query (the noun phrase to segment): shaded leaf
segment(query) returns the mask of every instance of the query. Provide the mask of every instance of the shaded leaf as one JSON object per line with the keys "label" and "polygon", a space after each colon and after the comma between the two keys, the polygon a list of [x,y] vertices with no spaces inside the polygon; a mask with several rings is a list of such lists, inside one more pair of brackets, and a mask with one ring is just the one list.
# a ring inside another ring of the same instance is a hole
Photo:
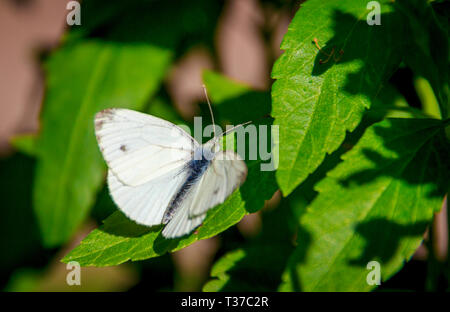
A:
{"label": "shaded leaf", "polygon": [[379,96],[374,100],[370,109],[366,111],[365,117],[367,116],[375,121],[380,121],[386,118],[433,118],[433,116],[428,115],[419,109],[410,106],[406,100],[399,91],[395,90],[397,89],[388,83],[380,92]]}
{"label": "shaded leaf", "polygon": [[2,206],[0,210],[0,252],[2,256],[0,260],[0,285],[7,281],[14,270],[24,265],[35,265],[42,261],[45,256],[38,255],[43,249],[40,243],[39,236],[39,231],[33,211],[31,198],[32,190],[32,178],[34,171],[35,162],[32,158],[16,153],[16,154],[0,160],[0,195],[2,199]]}
{"label": "shaded leaf", "polygon": [[99,38],[106,40],[120,42],[151,43],[158,46],[178,49],[183,44],[183,49],[187,49],[189,45],[195,44],[199,41],[208,41],[214,30],[221,3],[216,1],[202,0],[178,0],[176,7],[170,1],[160,0],[131,0],[127,1],[111,0],[106,7],[103,0],[85,0],[82,4],[82,27],[73,26],[67,37],[68,42],[85,38]]}
{"label": "shaded leaf", "polygon": [[268,212],[263,212],[262,231],[258,236],[250,242],[243,248],[229,252],[215,263],[211,271],[211,277],[213,277],[203,288],[204,291],[275,291],[281,281],[281,275],[286,265],[288,257],[293,250],[293,239],[294,227],[290,223],[293,219],[293,213],[287,199],[280,206],[275,209]]}
{"label": "shaded leaf", "polygon": [[[422,0],[400,0],[396,2],[396,6],[404,15],[407,22],[407,27],[404,35],[407,40],[405,47],[404,59],[406,64],[412,69],[415,74],[426,79],[431,85],[440,107],[442,118],[447,118],[450,108],[449,95],[450,91],[449,86],[449,50],[448,19],[445,23],[439,21],[434,10],[428,1]],[[437,5],[437,9],[440,13],[445,11],[444,7],[450,7],[448,1],[440,9]]]}
{"label": "shaded leaf", "polygon": [[319,194],[301,218],[300,227],[305,234],[298,236],[298,246],[290,259],[288,268],[283,276],[284,282],[280,290],[329,291],[361,291],[375,288],[366,282],[366,277],[369,272],[366,268],[368,261],[378,261],[381,265],[381,277],[384,282],[400,269],[421,243],[425,230],[432,218],[434,212],[440,209],[449,178],[448,161],[448,151],[443,150],[437,140],[443,137],[442,129],[445,123],[429,119],[388,119],[369,127],[361,139],[352,150],[342,156],[343,161],[320,182],[315,187]]}

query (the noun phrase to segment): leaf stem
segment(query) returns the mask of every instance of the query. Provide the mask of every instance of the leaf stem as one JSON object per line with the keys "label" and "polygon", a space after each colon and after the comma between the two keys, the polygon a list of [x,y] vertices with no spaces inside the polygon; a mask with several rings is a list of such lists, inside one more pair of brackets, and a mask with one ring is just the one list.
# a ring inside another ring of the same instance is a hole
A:
{"label": "leaf stem", "polygon": [[[416,76],[414,80],[414,86],[418,96],[421,102],[423,112],[431,117],[439,119],[443,119],[443,117],[439,105],[438,101],[432,88],[429,82],[424,78],[420,76]],[[446,136],[450,142],[450,128],[448,125],[445,130]]]}
{"label": "leaf stem", "polygon": [[419,76],[414,79],[414,86],[418,96],[422,104],[422,108],[424,113],[430,116],[438,119],[442,119],[442,117],[438,102],[436,98],[432,88],[428,81],[424,78]]}

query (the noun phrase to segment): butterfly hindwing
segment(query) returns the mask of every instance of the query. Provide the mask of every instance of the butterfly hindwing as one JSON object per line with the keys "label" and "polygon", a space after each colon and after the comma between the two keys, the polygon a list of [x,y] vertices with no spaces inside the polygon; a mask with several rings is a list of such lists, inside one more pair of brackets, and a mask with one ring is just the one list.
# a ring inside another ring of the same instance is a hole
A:
{"label": "butterfly hindwing", "polygon": [[113,173],[109,169],[108,174],[108,185],[111,196],[118,207],[126,216],[137,223],[149,226],[157,225],[161,224],[164,213],[171,200],[184,182],[188,173],[184,170],[179,170],[171,172],[138,186],[130,186],[122,184]]}
{"label": "butterfly hindwing", "polygon": [[180,237],[189,233],[194,229],[200,225],[206,216],[206,214],[201,215],[193,217],[189,216],[189,207],[192,206],[193,201],[195,193],[199,190],[199,184],[196,184],[194,187],[184,199],[177,209],[174,215],[162,231],[162,235],[167,238],[173,238]]}
{"label": "butterfly hindwing", "polygon": [[164,229],[162,233],[165,238],[172,238],[181,236],[190,232],[200,224],[206,216],[206,212],[210,209],[224,202],[227,197],[245,180],[247,172],[247,168],[244,161],[235,153],[231,151],[217,153],[201,177],[179,205],[173,217]]}
{"label": "butterfly hindwing", "polygon": [[203,214],[208,210],[219,204],[223,203],[230,194],[244,182],[247,174],[247,167],[244,161],[237,154],[232,151],[221,151],[216,154],[209,167],[205,172],[199,183],[200,185],[199,191],[195,195],[192,206],[189,209],[189,215],[192,217]]}

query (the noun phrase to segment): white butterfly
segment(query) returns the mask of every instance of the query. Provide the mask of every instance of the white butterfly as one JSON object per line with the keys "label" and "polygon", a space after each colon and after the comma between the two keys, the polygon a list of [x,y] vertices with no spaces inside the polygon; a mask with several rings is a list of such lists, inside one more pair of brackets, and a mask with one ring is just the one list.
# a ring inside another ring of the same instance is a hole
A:
{"label": "white butterfly", "polygon": [[149,226],[165,224],[162,235],[167,238],[179,237],[189,233],[202,223],[208,210],[221,203],[238,187],[245,181],[247,173],[246,163],[233,151],[216,151],[219,144],[219,136],[202,145],[181,128],[160,118],[130,110],[112,108],[98,112],[95,117],[95,130],[98,143],[109,168],[107,180],[111,196],[118,207],[131,219],[140,224]]}

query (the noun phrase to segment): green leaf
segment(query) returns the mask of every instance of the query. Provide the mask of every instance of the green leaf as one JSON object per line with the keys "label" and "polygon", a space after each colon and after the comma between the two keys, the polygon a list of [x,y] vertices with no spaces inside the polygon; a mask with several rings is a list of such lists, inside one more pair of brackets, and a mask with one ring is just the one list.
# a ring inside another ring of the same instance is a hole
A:
{"label": "green leaf", "polygon": [[[326,154],[335,151],[343,141],[346,131],[353,131],[360,121],[365,109],[370,107],[371,101],[377,96],[383,85],[400,63],[402,51],[402,16],[392,9],[390,1],[381,1],[381,25],[368,25],[366,19],[368,13],[366,0],[336,0],[324,2],[320,0],[309,0],[303,4],[292,21],[280,47],[285,51],[273,66],[272,77],[276,80],[272,88],[273,109],[272,114],[280,131],[280,161],[277,173],[277,181],[285,197],[320,165]],[[321,51],[313,43],[314,38],[318,39]],[[332,57],[326,63],[327,55],[332,53]]]}
{"label": "green leaf", "polygon": [[272,244],[269,243],[265,244],[258,244],[250,245],[243,249],[239,249],[228,253],[216,262],[212,268],[211,275],[214,278],[204,285],[203,291],[207,292],[228,291],[275,291],[280,281],[280,277],[286,264],[286,260],[292,250],[292,246],[285,243],[275,246]]}
{"label": "green leaf", "polygon": [[437,142],[443,135],[443,122],[430,119],[387,119],[369,127],[360,140],[351,150],[342,156],[343,161],[314,187],[319,193],[300,220],[300,228],[303,232],[298,234],[298,246],[289,261],[288,268],[283,276],[284,282],[280,290],[329,291],[362,291],[374,288],[365,281],[369,271],[365,268],[369,261],[378,261],[381,265],[381,277],[384,282],[400,269],[421,243],[425,230],[432,218],[434,212],[440,209],[449,178],[448,159],[448,151],[442,150],[442,142]]}
{"label": "green leaf", "polygon": [[110,0],[107,6],[100,0],[84,0],[82,4],[81,27],[73,24],[71,31],[66,34],[66,40],[78,40],[85,36],[92,35],[92,33],[99,30],[106,25],[112,25],[116,22],[121,19],[121,15],[126,14],[132,9],[136,7],[142,0],[136,0],[123,1],[117,0]]}
{"label": "green leaf", "polygon": [[18,135],[11,138],[10,141],[11,145],[16,149],[26,155],[31,156],[36,156],[36,135],[34,134],[25,134],[23,135]]}
{"label": "green leaf", "polygon": [[[247,250],[239,249],[228,253],[217,261],[214,265],[211,271],[211,277],[217,278],[210,281],[203,286],[203,291],[208,292],[217,292],[224,288],[225,285],[230,282],[230,276],[228,273],[228,271],[239,265],[239,261],[241,261],[246,258],[251,251]],[[243,268],[243,272],[246,269],[252,268],[252,265],[248,265]],[[259,290],[257,289],[252,289],[253,285],[249,285],[247,290]],[[241,281],[241,283],[238,283],[239,287],[244,288]]]}
{"label": "green leaf", "polygon": [[181,45],[183,50],[188,49],[190,45],[194,45],[204,41],[208,43],[213,34],[220,10],[221,5],[218,1],[200,0],[179,0],[175,7],[171,1],[159,0],[131,0],[127,1],[117,0],[110,0],[106,7],[103,0],[85,0],[82,4],[81,26],[74,25],[66,37],[67,42],[75,41],[90,37],[106,39],[118,42],[131,42],[150,43],[162,47],[177,48],[177,52],[182,52],[178,49]]}
{"label": "green leaf", "polygon": [[65,242],[85,217],[93,203],[96,193],[103,183],[105,166],[96,143],[93,124],[93,119],[96,112],[109,107],[124,107],[134,109],[142,109],[147,99],[158,87],[172,59],[172,53],[169,49],[143,44],[119,44],[94,41],[88,41],[66,46],[54,53],[47,64],[47,92],[41,117],[42,125],[41,131],[36,143],[36,150],[38,159],[34,184],[34,207],[40,227],[44,244],[48,246],[54,246]]}
{"label": "green leaf", "polygon": [[215,263],[211,271],[211,277],[213,277],[203,288],[204,291],[275,291],[280,283],[280,277],[286,265],[287,260],[293,249],[293,238],[295,225],[289,224],[293,219],[293,212],[287,200],[284,200],[280,206],[275,209],[262,214],[262,230],[258,237],[249,242],[244,248],[232,251],[226,254]]}
{"label": "green leaf", "polygon": [[371,108],[367,111],[365,115],[369,117],[375,121],[380,121],[385,118],[433,118],[433,117],[419,109],[409,106],[405,98],[391,85],[387,84],[380,92],[379,96],[373,101]]}
{"label": "green leaf", "polygon": [[[80,244],[61,260],[64,262],[77,261],[83,266],[103,266],[116,265],[129,260],[141,260],[162,255],[167,252],[178,250],[198,240],[214,236],[240,221],[245,214],[257,211],[263,207],[265,200],[270,199],[277,188],[273,171],[260,171],[262,159],[246,161],[248,168],[248,174],[246,182],[223,203],[209,211],[202,225],[193,233],[179,239],[165,239],[161,234],[162,226],[148,227],[138,225],[124,216],[119,210],[106,219],[103,225],[89,234]],[[242,87],[241,93],[233,94],[231,98],[223,97],[222,101],[214,102],[218,109],[225,102],[229,105],[242,105],[240,98],[245,97],[250,108],[256,102],[270,104],[270,95],[265,92],[265,101],[260,102],[261,93]],[[206,82],[210,95],[214,100],[215,94],[222,93],[221,88],[227,88],[235,82],[225,80],[223,85],[210,85]],[[265,123],[270,125],[271,119]],[[234,135],[230,133],[227,137]]]}

